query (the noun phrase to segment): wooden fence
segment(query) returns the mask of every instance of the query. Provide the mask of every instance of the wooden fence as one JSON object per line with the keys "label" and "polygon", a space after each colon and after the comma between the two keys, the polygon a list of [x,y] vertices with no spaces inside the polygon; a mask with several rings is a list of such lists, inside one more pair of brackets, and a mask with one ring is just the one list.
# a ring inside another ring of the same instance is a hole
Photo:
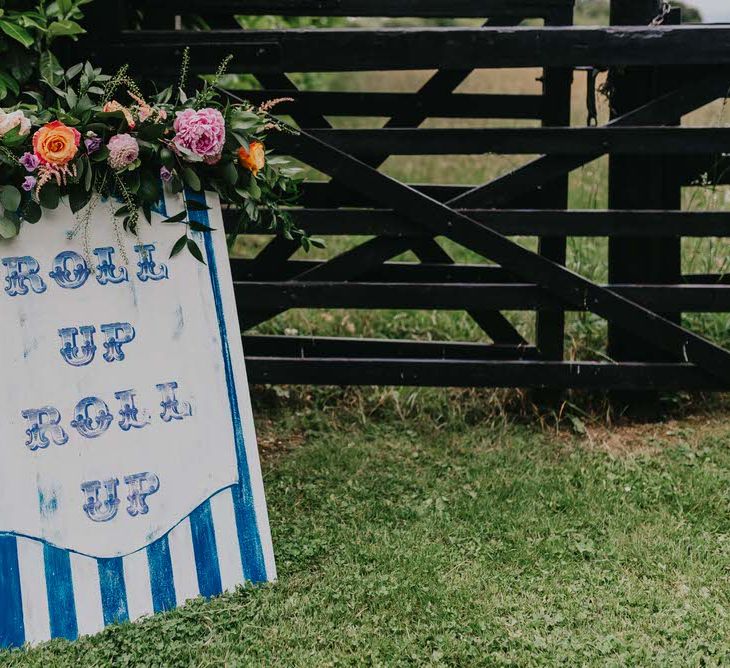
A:
{"label": "wooden fence", "polygon": [[[433,342],[246,335],[249,374],[253,382],[281,383],[539,387],[635,390],[720,389],[730,387],[730,353],[682,326],[682,313],[730,311],[730,281],[722,275],[685,276],[681,270],[681,237],[730,237],[730,214],[681,211],[681,189],[709,172],[718,184],[727,183],[730,128],[680,128],[681,116],[724,96],[730,86],[730,26],[680,26],[676,10],[649,26],[662,7],[658,0],[613,0],[611,28],[574,28],[572,0],[158,0],[138,24],[134,3],[109,0],[88,5],[89,11],[103,11],[80,53],[110,67],[127,61],[137,76],[162,79],[175,76],[183,47],[190,46],[194,71],[208,74],[227,53],[235,54],[231,71],[253,74],[262,87],[240,95],[254,102],[284,96],[295,100],[279,110],[297,121],[301,134],[272,137],[271,144],[327,175],[330,181],[305,183],[302,208],[294,212],[299,224],[315,235],[361,237],[361,244],[327,261],[292,259],[296,248],[284,239],[273,239],[256,258],[232,260],[242,326],[247,331],[291,308],[425,309],[465,310],[484,332],[485,343]],[[455,185],[401,183],[379,169],[390,155],[463,155],[487,153],[542,156],[488,183]],[[480,18],[482,27],[429,27],[239,30],[232,15]],[[436,70],[415,93],[298,91],[289,74],[293,72],[359,72],[376,70]],[[571,84],[576,67],[611,67],[612,119],[603,127],[571,127]],[[542,67],[542,95],[454,92],[476,68]],[[608,321],[607,356],[597,361],[565,361],[565,312],[586,310]],[[610,157],[609,210],[568,211],[569,173],[607,153]],[[567,237],[609,237],[608,285],[598,285],[564,268]],[[426,119],[435,118],[537,120],[530,128],[484,127],[475,122],[463,129],[421,128]],[[385,117],[385,125],[376,129],[334,129],[328,117]],[[438,239],[448,238],[486,258],[482,264],[456,264]],[[536,311],[536,333],[526,341],[503,311]],[[201,31],[179,29],[185,14],[201,15],[212,29]],[[522,234],[539,238],[538,251],[533,253],[509,238]],[[392,261],[411,250],[419,262]]]}

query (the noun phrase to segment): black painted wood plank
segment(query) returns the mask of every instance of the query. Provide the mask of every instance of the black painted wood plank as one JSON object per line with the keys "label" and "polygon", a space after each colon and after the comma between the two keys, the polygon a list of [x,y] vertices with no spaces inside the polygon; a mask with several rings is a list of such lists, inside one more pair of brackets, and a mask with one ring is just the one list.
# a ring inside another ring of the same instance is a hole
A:
{"label": "black painted wood plank", "polygon": [[[631,155],[686,155],[730,152],[730,128],[716,127],[614,127],[583,127],[565,128],[543,127],[450,129],[415,128],[371,129],[360,130],[340,129],[331,130],[311,129],[310,134],[344,152],[362,156],[379,155],[386,150],[392,155],[460,155],[505,154],[600,155],[604,153]],[[272,135],[273,146],[284,153],[296,141],[295,137],[286,134]]]}
{"label": "black painted wood plank", "polygon": [[574,388],[597,391],[646,389],[657,390],[730,390],[730,381],[707,376],[691,364],[666,364],[573,362],[448,360],[334,359],[300,359],[246,356],[249,381],[253,383],[288,384],[465,387]]}
{"label": "black painted wood plank", "polygon": [[[542,117],[542,97],[538,95],[527,95],[459,93],[436,96],[424,96],[417,93],[335,92],[293,92],[286,89],[276,90],[270,89],[259,91],[235,91],[237,95],[257,105],[274,98],[292,97],[294,102],[284,102],[275,108],[278,115],[293,115],[299,110],[319,113],[327,116],[390,117],[404,112],[415,113],[424,118],[453,118],[538,119]],[[305,127],[326,127],[322,125],[306,124]]]}
{"label": "black painted wood plank", "polygon": [[[425,310],[464,310],[478,308],[506,310],[533,310],[537,309],[581,311],[590,310],[590,304],[568,303],[552,295],[545,288],[529,284],[431,283],[396,283],[272,281],[234,283],[235,293],[244,313],[256,312],[255,305],[264,303],[267,309],[285,310],[292,308],[335,308]],[[640,304],[650,309],[665,312],[730,312],[730,287],[723,285],[682,285],[608,285],[603,287],[611,293]]]}
{"label": "black painted wood plank", "polygon": [[432,359],[499,360],[534,359],[538,356],[534,346],[493,344],[420,341],[333,337],[267,336],[248,335],[243,337],[246,354],[257,357],[324,358]]}
{"label": "black painted wood plank", "polygon": [[122,31],[118,43],[84,41],[81,47],[86,57],[107,66],[128,62],[132,71],[140,75],[167,76],[177,68],[182,50],[188,45],[191,50],[191,72],[211,74],[224,56],[234,54],[230,72],[283,71],[287,72],[434,69],[463,69],[465,62],[472,68],[515,67],[570,67],[586,65],[730,65],[730,27],[719,25],[688,25],[659,27],[577,27],[397,28],[374,30],[345,29],[327,30],[312,29],[277,31]]}
{"label": "black painted wood plank", "polygon": [[225,14],[312,16],[377,17],[467,18],[484,18],[488,16],[503,16],[540,18],[558,9],[572,8],[574,0],[356,0],[206,0],[203,6],[198,0],[155,0],[156,8],[179,14],[193,13],[206,15]]}
{"label": "black painted wood plank", "polygon": [[[537,210],[458,209],[460,213],[485,224],[505,236],[537,236],[552,235],[582,237],[675,237],[730,237],[730,214],[719,211],[667,211]],[[389,210],[377,209],[303,209],[290,211],[295,223],[314,236],[361,235],[366,236],[375,235],[397,237],[431,236],[430,232]],[[223,210],[227,230],[233,230],[236,217],[235,211]]]}

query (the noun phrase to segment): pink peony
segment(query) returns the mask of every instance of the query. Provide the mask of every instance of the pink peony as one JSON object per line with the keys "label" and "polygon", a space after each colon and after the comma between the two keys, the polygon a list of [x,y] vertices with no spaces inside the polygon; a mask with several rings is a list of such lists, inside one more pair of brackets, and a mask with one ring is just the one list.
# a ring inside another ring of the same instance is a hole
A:
{"label": "pink peony", "polygon": [[139,153],[139,146],[135,138],[128,134],[119,134],[112,137],[108,142],[107,147],[109,151],[108,162],[109,166],[115,170],[122,170],[137,160]]}
{"label": "pink peony", "polygon": [[181,112],[177,112],[173,126],[176,134],[172,141],[173,147],[189,161],[196,162],[204,161],[209,164],[214,164],[220,160],[225,141],[225,122],[223,116],[218,110],[209,108],[199,110],[187,109]]}

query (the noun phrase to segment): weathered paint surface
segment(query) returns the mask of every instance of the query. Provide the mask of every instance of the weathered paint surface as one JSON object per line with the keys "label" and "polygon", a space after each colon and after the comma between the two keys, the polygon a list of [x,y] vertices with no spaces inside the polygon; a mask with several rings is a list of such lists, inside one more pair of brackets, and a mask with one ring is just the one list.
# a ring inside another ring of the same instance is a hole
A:
{"label": "weathered paint surface", "polygon": [[[95,213],[86,250],[80,236],[68,240],[76,221],[68,209],[60,208],[39,226],[25,226],[20,238],[0,243],[0,318],[4,325],[0,353],[5,382],[0,390],[0,621],[0,645],[15,645],[96,632],[106,625],[170,609],[195,596],[214,596],[244,581],[264,582],[276,577],[220,205],[215,196],[207,194],[210,211],[191,211],[191,218],[216,229],[211,235],[194,234],[205,256],[205,266],[186,254],[168,260],[169,250],[185,228],[172,224],[141,225],[141,239],[115,234],[103,205]],[[182,210],[182,200],[171,197],[159,208],[172,214]],[[188,197],[205,204],[206,197],[189,192]]]}

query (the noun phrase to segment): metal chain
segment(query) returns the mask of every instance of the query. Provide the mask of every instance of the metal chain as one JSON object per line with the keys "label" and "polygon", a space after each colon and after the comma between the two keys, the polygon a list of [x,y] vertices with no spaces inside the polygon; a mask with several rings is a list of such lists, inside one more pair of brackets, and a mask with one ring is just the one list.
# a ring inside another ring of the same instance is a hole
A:
{"label": "metal chain", "polygon": [[663,25],[666,17],[673,10],[671,3],[667,1],[662,3],[662,8],[661,13],[654,18],[649,25],[651,27],[657,27]]}

